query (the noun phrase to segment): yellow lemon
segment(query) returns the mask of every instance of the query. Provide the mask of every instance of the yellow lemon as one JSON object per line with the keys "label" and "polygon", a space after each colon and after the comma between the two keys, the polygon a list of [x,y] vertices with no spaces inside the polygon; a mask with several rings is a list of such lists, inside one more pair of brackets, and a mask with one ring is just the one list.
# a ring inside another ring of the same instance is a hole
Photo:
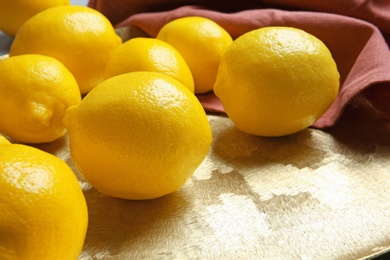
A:
{"label": "yellow lemon", "polygon": [[140,37],[131,39],[122,44],[113,54],[107,65],[105,73],[105,77],[108,78],[129,72],[142,71],[160,72],[169,76],[170,76],[179,81],[193,92],[194,92],[194,81],[190,70],[187,64],[179,52],[168,43],[152,38],[146,38]]}
{"label": "yellow lemon", "polygon": [[52,7],[66,5],[70,4],[70,0],[43,0],[37,1],[15,0],[0,0],[0,30],[9,35],[14,36],[23,23],[36,14],[42,11]]}
{"label": "yellow lemon", "polygon": [[64,135],[67,131],[61,122],[67,108],[80,103],[81,97],[77,83],[73,76],[62,63],[51,57],[41,55],[27,54],[0,60],[0,103],[2,107],[0,114],[0,132],[12,138],[21,142],[32,143],[50,142]]}
{"label": "yellow lemon", "polygon": [[339,87],[339,75],[336,64],[329,50],[321,40],[302,30],[288,27],[266,27],[251,31],[237,38],[222,57],[214,90],[215,94],[220,98],[227,114],[239,129],[250,134],[262,136],[279,136],[291,134],[306,128],[314,123],[329,107],[337,96]]}
{"label": "yellow lemon", "polygon": [[178,190],[189,179],[208,153],[211,141],[211,131],[207,117],[201,105],[193,93],[181,83],[164,74],[155,72],[132,72],[110,78],[97,86],[84,98],[80,105],[69,108],[66,113],[64,122],[69,132],[71,156],[80,173],[99,191],[110,196],[127,199],[151,199],[163,196]]}
{"label": "yellow lemon", "polygon": [[114,50],[121,45],[121,39],[116,33],[109,20],[97,11],[87,7],[81,6],[60,6],[51,8],[41,12],[34,16],[22,25],[15,37],[10,49],[10,56],[32,53],[46,55],[56,58],[66,66],[76,79],[82,94],[89,92],[93,87],[103,80],[105,67]]}
{"label": "yellow lemon", "polygon": [[86,201],[76,177],[68,165],[60,159],[50,154],[29,146],[18,144],[0,145],[0,259],[39,259],[43,260],[62,259],[77,259],[83,246],[88,223],[88,215]]}
{"label": "yellow lemon", "polygon": [[7,138],[3,137],[5,136],[0,135],[0,145],[6,144],[10,144],[10,143]]}
{"label": "yellow lemon", "polygon": [[215,22],[209,19],[201,17],[194,17],[183,17],[169,22],[162,27],[156,38],[165,41],[178,50],[185,60],[190,68],[194,79],[195,87],[195,93],[205,93],[211,91],[214,85],[219,64],[222,55],[232,42],[232,39],[228,32]]}

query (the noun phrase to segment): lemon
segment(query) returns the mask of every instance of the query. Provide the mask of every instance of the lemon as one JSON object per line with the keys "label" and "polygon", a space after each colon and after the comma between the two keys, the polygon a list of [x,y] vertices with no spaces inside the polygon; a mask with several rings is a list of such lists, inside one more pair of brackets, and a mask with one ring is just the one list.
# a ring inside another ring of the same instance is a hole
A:
{"label": "lemon", "polygon": [[178,190],[190,177],[209,152],[211,141],[211,131],[207,117],[201,105],[195,95],[182,84],[174,79],[164,74],[155,72],[130,72],[106,80],[93,89],[82,101],[80,105],[69,108],[65,115],[64,122],[68,130],[70,141],[70,150],[72,158],[79,171],[91,185],[101,192],[114,197],[137,200],[158,198]]}
{"label": "lemon", "polygon": [[208,92],[212,90],[214,85],[221,57],[227,48],[232,43],[232,39],[228,32],[215,22],[207,18],[193,16],[175,19],[169,22],[162,27],[156,38],[164,41],[170,44],[179,51],[187,63],[191,70],[194,79],[195,87],[195,93],[199,94]]}
{"label": "lemon", "polygon": [[50,8],[43,11],[34,16],[22,25],[15,37],[10,49],[10,56],[33,53],[54,57],[64,64],[77,80],[81,93],[84,94],[88,92],[95,86],[104,79],[104,71],[108,61],[114,50],[119,47],[122,41],[107,18],[97,11],[87,7],[81,6],[60,6]]}
{"label": "lemon", "polygon": [[23,23],[36,14],[42,11],[52,7],[66,5],[70,4],[70,0],[43,0],[39,1],[13,0],[0,0],[0,30],[9,35],[14,36]]}
{"label": "lemon", "polygon": [[10,144],[10,143],[7,138],[3,137],[5,136],[0,135],[0,145],[6,144]]}
{"label": "lemon", "polygon": [[50,142],[62,136],[66,133],[66,129],[62,123],[62,119],[67,108],[80,103],[81,97],[77,83],[73,76],[62,63],[51,57],[33,54],[25,54],[0,60],[0,103],[2,107],[0,114],[0,132],[12,138],[21,142],[32,143]]}
{"label": "lemon", "polygon": [[302,30],[289,27],[265,27],[248,32],[236,39],[222,57],[214,90],[215,94],[220,98],[227,114],[239,129],[250,134],[262,136],[281,136],[291,134],[304,129],[313,124],[328,108],[336,98],[339,88],[339,75],[336,64],[329,50],[321,40]]}
{"label": "lemon", "polygon": [[194,92],[194,81],[190,70],[187,64],[179,52],[169,44],[158,39],[138,37],[129,40],[122,44],[113,54],[107,65],[105,73],[105,77],[108,78],[129,72],[140,71],[149,71],[160,72],[169,76],[170,76],[179,81],[193,92]]}
{"label": "lemon", "polygon": [[16,144],[0,145],[0,259],[77,259],[83,246],[88,223],[88,215],[86,202],[80,186],[74,174],[68,165],[60,159],[50,154],[26,145]]}

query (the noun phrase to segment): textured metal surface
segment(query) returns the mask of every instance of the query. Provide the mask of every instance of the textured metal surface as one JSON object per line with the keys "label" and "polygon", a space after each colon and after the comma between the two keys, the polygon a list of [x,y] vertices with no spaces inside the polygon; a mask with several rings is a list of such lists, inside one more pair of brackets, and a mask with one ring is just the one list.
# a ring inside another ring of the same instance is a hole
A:
{"label": "textured metal surface", "polygon": [[[264,259],[349,259],[368,258],[390,249],[390,123],[362,105],[351,104],[336,127],[326,130],[308,129],[294,135],[278,138],[264,138],[247,135],[239,131],[227,117],[215,115],[208,115],[213,131],[212,148],[208,156],[193,176],[180,191],[156,200],[144,201],[129,201],[112,198],[98,192],[80,178],[89,208],[90,218],[88,233],[80,259]],[[66,137],[52,143],[37,146],[62,158],[74,169],[68,150],[68,141]]]}
{"label": "textured metal surface", "polygon": [[[156,200],[144,201],[129,201],[112,198],[96,191],[78,175],[79,180],[87,200],[89,211],[89,227],[81,259],[288,259],[348,259],[371,258],[390,249],[390,123],[360,102],[351,105],[335,127],[326,130],[308,129],[291,136],[279,138],[262,138],[247,135],[237,130],[229,119],[223,116],[209,115],[213,133],[213,144],[209,155],[193,176],[180,191]],[[78,176],[69,154],[69,144],[66,136],[52,143],[35,145],[40,148],[56,155],[66,161]],[[143,32],[127,28],[120,28],[116,31],[125,39],[137,36],[144,36]]]}

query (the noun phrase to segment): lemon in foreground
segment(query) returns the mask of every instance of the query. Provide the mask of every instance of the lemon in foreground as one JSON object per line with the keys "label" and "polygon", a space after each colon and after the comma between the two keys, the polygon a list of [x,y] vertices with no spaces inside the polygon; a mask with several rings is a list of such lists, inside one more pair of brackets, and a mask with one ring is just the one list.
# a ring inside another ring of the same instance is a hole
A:
{"label": "lemon in foreground", "polygon": [[97,86],[84,98],[80,105],[69,108],[65,115],[64,122],[68,130],[70,141],[70,150],[72,158],[79,171],[91,185],[101,192],[114,197],[137,200],[158,198],[178,190],[189,179],[208,153],[211,142],[211,132],[208,119],[200,103],[193,93],[181,83],[172,78],[161,73],[153,72],[132,72],[110,78]]}
{"label": "lemon in foreground", "polygon": [[45,55],[53,57],[57,59],[65,65],[77,80],[81,93],[84,94],[88,92],[95,86],[104,79],[104,71],[108,61],[113,52],[122,43],[121,39],[116,33],[113,27],[106,17],[94,9],[82,6],[60,6],[47,9],[34,16],[22,25],[15,37],[10,49],[10,56],[32,53]]}
{"label": "lemon in foreground", "polygon": [[179,81],[193,92],[194,92],[194,81],[190,70],[187,64],[179,52],[169,44],[158,39],[138,37],[129,40],[122,44],[113,54],[107,65],[105,73],[105,77],[108,78],[129,72],[142,71],[160,72],[169,76],[170,76]]}
{"label": "lemon in foreground", "polygon": [[80,186],[74,174],[67,164],[55,156],[32,147],[19,144],[0,145],[0,259],[39,259],[43,260],[62,259],[77,259],[83,246],[88,224],[88,215],[86,202]]}
{"label": "lemon in foreground", "polygon": [[41,55],[27,54],[0,60],[0,103],[2,107],[0,114],[0,132],[12,138],[21,142],[32,143],[50,142],[64,135],[66,130],[62,122],[63,117],[67,108],[80,103],[81,97],[79,89],[76,80],[66,67],[59,61],[51,57]]}
{"label": "lemon in foreground", "polygon": [[220,98],[227,114],[239,129],[250,134],[262,136],[281,136],[291,134],[307,128],[323,115],[335,99],[338,93],[339,85],[339,75],[336,64],[329,50],[321,40],[302,30],[288,27],[266,27],[251,31],[237,38],[222,57],[214,90],[215,94]]}
{"label": "lemon in foreground", "polygon": [[14,36],[23,23],[36,14],[42,11],[52,7],[66,5],[70,4],[70,0],[43,0],[37,1],[15,0],[0,0],[0,30],[9,35]]}
{"label": "lemon in foreground", "polygon": [[190,68],[194,79],[195,87],[195,93],[199,94],[208,92],[212,90],[214,85],[219,64],[222,55],[232,42],[232,38],[227,31],[215,22],[207,18],[192,16],[177,19],[169,22],[163,26],[155,38],[165,41],[178,50],[185,60]]}

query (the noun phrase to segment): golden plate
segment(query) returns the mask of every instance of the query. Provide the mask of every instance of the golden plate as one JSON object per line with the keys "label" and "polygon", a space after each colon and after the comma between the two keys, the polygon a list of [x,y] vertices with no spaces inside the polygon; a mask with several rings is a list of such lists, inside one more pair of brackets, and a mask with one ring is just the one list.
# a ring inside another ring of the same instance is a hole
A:
{"label": "golden plate", "polygon": [[[192,177],[181,190],[159,199],[144,201],[129,201],[113,198],[99,193],[79,176],[80,183],[84,191],[89,209],[89,229],[80,259],[323,259],[350,259],[369,258],[390,250],[390,124],[382,117],[361,104],[354,103],[345,112],[339,123],[331,129],[323,130],[309,128],[294,135],[278,138],[264,138],[247,135],[239,131],[227,117],[208,114],[213,133],[213,141],[210,153]],[[42,149],[58,156],[68,163],[77,174],[69,153],[67,136],[52,143],[37,146]]]}

